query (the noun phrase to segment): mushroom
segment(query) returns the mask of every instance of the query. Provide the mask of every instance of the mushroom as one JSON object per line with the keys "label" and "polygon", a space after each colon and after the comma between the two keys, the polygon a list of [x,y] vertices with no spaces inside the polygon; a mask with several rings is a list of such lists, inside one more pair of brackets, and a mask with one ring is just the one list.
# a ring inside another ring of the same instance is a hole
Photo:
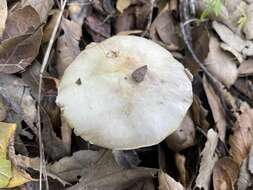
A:
{"label": "mushroom", "polygon": [[85,140],[93,144],[116,150],[126,150],[139,148],[158,144],[179,127],[191,104],[193,98],[191,81],[182,64],[177,61],[168,51],[154,42],[141,37],[131,36],[114,36],[100,43],[88,46],[73,62],[65,71],[60,83],[58,91],[57,103],[61,108],[63,116],[74,130],[75,134],[80,136]]}

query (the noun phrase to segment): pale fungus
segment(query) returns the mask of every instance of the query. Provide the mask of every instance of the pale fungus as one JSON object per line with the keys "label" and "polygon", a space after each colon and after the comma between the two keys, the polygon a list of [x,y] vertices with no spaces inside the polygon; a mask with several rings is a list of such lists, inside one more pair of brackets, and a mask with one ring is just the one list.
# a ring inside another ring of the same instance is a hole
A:
{"label": "pale fungus", "polygon": [[154,42],[140,37],[130,36],[114,36],[100,43],[87,47],[74,61],[65,71],[60,83],[58,92],[57,103],[61,108],[64,116],[76,134],[93,144],[112,149],[118,149],[122,150],[139,148],[158,144],[179,127],[192,102],[192,86],[191,81],[182,64],[177,61],[168,51]]}

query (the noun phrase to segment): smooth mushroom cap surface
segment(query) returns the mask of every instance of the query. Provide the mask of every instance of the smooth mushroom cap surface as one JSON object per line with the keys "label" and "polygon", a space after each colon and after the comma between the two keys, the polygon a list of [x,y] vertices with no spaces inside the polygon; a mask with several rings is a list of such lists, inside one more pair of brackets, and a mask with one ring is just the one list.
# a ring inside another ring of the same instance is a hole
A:
{"label": "smooth mushroom cap surface", "polygon": [[60,83],[58,91],[58,96],[56,101],[63,111],[63,115],[74,130],[75,134],[80,136],[85,140],[96,145],[112,149],[119,149],[123,150],[139,148],[158,144],[174,131],[178,128],[192,102],[192,84],[182,64],[172,57],[168,51],[150,40],[134,36],[114,36],[102,42],[86,48],[65,71]]}

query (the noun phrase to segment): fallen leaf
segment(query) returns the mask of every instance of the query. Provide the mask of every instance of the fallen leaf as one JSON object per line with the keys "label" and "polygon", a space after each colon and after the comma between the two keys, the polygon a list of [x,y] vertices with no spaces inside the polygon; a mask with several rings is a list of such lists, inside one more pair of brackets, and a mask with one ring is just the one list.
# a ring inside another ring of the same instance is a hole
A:
{"label": "fallen leaf", "polygon": [[74,182],[78,181],[81,176],[85,176],[89,173],[89,168],[99,159],[100,155],[100,153],[96,151],[87,150],[84,150],[76,152],[70,157],[65,157],[54,163],[47,166],[47,170],[52,173],[69,182]]}
{"label": "fallen leaf", "polygon": [[46,24],[43,30],[43,35],[42,42],[44,43],[49,42],[49,41],[51,37],[51,35],[53,31],[59,15],[60,14],[60,10],[54,10],[52,11],[51,12],[51,17],[50,19]]}
{"label": "fallen leaf", "polygon": [[[38,14],[31,6],[27,6],[21,9],[16,9],[12,12],[9,13],[6,23],[6,27],[3,34],[3,38],[1,42],[1,46],[7,43],[14,44],[10,47],[0,54],[0,73],[15,73],[24,70],[27,66],[31,64],[31,63],[37,55],[39,50],[40,44],[42,37],[42,30],[40,26],[41,22]],[[10,40],[14,42],[10,43]]]}
{"label": "fallen leaf", "polygon": [[10,188],[18,186],[32,180],[30,176],[25,174],[21,172],[16,169],[15,165],[13,165],[7,156],[9,149],[11,139],[14,139],[14,135],[16,128],[16,124],[12,123],[8,123],[0,122],[0,188],[7,187],[5,188]]}
{"label": "fallen leaf", "polygon": [[234,83],[237,78],[238,73],[237,68],[237,67],[234,60],[228,55],[220,49],[220,46],[218,41],[215,37],[211,36],[210,38],[209,47],[209,53],[207,57],[204,62],[204,63],[209,71],[211,73],[219,80],[229,87]]}
{"label": "fallen leaf", "polygon": [[135,11],[134,7],[130,7],[125,10],[124,11],[123,13],[117,16],[115,24],[115,29],[116,33],[122,32],[125,31],[130,31],[134,29],[135,29],[135,20],[136,20],[134,12]]}
{"label": "fallen leaf", "polygon": [[240,64],[238,71],[240,76],[252,76],[253,74],[253,60],[251,59],[247,59],[249,60],[246,60]]}
{"label": "fallen leaf", "polygon": [[244,60],[244,59],[243,55],[231,47],[225,43],[221,43],[220,45],[221,49],[223,49],[225,51],[230,53],[237,59],[238,63],[242,63]]}
{"label": "fallen leaf", "polygon": [[5,120],[7,113],[7,108],[4,102],[4,100],[2,96],[0,94],[0,121],[1,121]]}
{"label": "fallen leaf", "polygon": [[150,29],[150,33],[151,39],[157,41],[161,41],[166,44],[167,48],[171,50],[178,50],[180,47],[180,42],[178,34],[179,33],[179,29],[177,24],[172,15],[172,12],[168,10],[167,10],[158,15],[152,24]]}
{"label": "fallen leaf", "polygon": [[194,145],[195,143],[195,127],[193,122],[189,113],[184,117],[184,119],[181,123],[180,127],[178,129],[165,139],[165,141],[170,149],[171,149],[176,152],[178,152],[189,147]]}
{"label": "fallen leaf", "polygon": [[116,6],[117,10],[121,13],[123,13],[123,11],[131,5],[132,1],[133,0],[117,0]]}
{"label": "fallen leaf", "polygon": [[246,97],[247,97],[250,102],[251,100],[253,105],[253,91],[252,84],[253,86],[253,82],[252,78],[251,80],[248,78],[249,79],[245,78],[239,78],[235,83],[234,85],[236,89]]}
{"label": "fallen leaf", "polygon": [[203,131],[207,131],[209,127],[209,124],[207,120],[206,119],[208,112],[203,106],[201,100],[197,97],[199,96],[194,95],[193,99],[193,103],[191,107],[192,113],[192,118],[194,122],[195,125],[202,128],[203,129],[205,130]]}
{"label": "fallen leaf", "polygon": [[204,76],[203,80],[203,84],[204,88],[212,113],[215,124],[215,126],[218,130],[218,134],[220,139],[224,142],[225,142],[226,132],[227,122],[226,124],[226,119],[224,111],[224,109],[222,106],[222,104],[219,97],[212,86]]}
{"label": "fallen leaf", "polygon": [[189,173],[187,169],[186,168],[186,156],[182,154],[178,153],[176,153],[175,156],[175,160],[177,168],[179,173],[180,179],[181,184],[185,187],[186,187],[189,179]]}
{"label": "fallen leaf", "polygon": [[122,167],[122,168],[129,169],[139,166],[137,165],[140,164],[141,160],[140,162],[137,152],[134,150],[127,150],[123,151],[119,150],[113,150],[112,152],[114,156],[115,161],[119,164],[118,165]]}
{"label": "fallen leaf", "polygon": [[252,143],[249,155],[248,166],[248,168],[251,174],[253,174],[253,145]]}
{"label": "fallen leaf", "polygon": [[81,25],[78,24],[65,18],[63,18],[61,24],[62,30],[63,28],[64,34],[60,36],[57,42],[56,52],[57,60],[56,66],[60,79],[65,70],[72,62],[80,52],[79,43],[82,33]]}
{"label": "fallen leaf", "polygon": [[239,174],[239,168],[236,162],[234,162],[231,158],[225,157],[217,161],[213,169],[213,184],[214,190],[225,190],[227,189],[232,190],[236,189],[234,187],[237,180],[237,178]]}
{"label": "fallen leaf", "polygon": [[110,190],[119,189],[123,187],[121,186],[129,186],[142,179],[153,179],[158,170],[157,169],[145,168],[138,167],[133,169],[124,169],[120,168],[114,159],[112,153],[109,151],[101,151],[100,154],[101,152],[99,159],[93,164],[89,167],[88,173],[81,178],[79,183],[67,189],[70,190],[75,190],[79,188],[86,188],[90,190]]}
{"label": "fallen leaf", "polygon": [[233,133],[229,137],[229,142],[230,148],[229,152],[235,162],[240,166],[242,162],[247,156],[249,153],[251,146],[253,142],[253,109],[251,109],[247,106],[246,105],[242,105],[240,109],[241,111],[241,115],[239,115],[232,129]]}
{"label": "fallen leaf", "polygon": [[40,17],[41,22],[46,22],[47,17],[49,12],[52,8],[54,4],[54,1],[52,0],[22,0],[21,2],[21,6],[22,8],[26,6],[30,6],[34,8],[39,15]]}
{"label": "fallen leaf", "polygon": [[111,27],[109,23],[108,22],[104,22],[104,18],[98,15],[94,14],[87,16],[86,18],[84,24],[85,22],[86,29],[90,35],[91,35],[94,42],[98,42],[102,41],[111,36]]}
{"label": "fallen leaf", "polygon": [[8,13],[7,0],[0,0],[0,19],[1,17],[0,22],[0,40],[1,38],[5,28],[5,24],[7,17]]}
{"label": "fallen leaf", "polygon": [[184,190],[185,188],[180,183],[176,181],[171,177],[167,174],[161,171],[160,170],[158,178],[159,184],[159,190]]}
{"label": "fallen leaf", "polygon": [[68,4],[68,8],[71,20],[79,24],[80,25],[82,25],[84,20],[91,12],[92,6],[91,7],[92,3],[90,0],[70,0],[72,1]]}
{"label": "fallen leaf", "polygon": [[250,5],[247,5],[246,9],[245,13],[246,11],[246,21],[243,27],[243,31],[246,37],[246,39],[251,40],[253,39],[253,4],[248,4]]}
{"label": "fallen leaf", "polygon": [[248,161],[248,158],[245,158],[241,165],[240,170],[239,176],[236,184],[236,188],[239,190],[248,190],[252,188],[253,184],[253,178],[250,174],[247,166],[248,164],[247,165]]}
{"label": "fallen leaf", "polygon": [[[36,135],[37,131],[34,127],[34,124],[36,116],[36,110],[35,101],[32,97],[30,93],[30,90],[28,86],[22,79],[15,76],[14,75],[0,74],[0,93],[4,100],[12,111],[22,118],[20,119],[25,121],[30,128],[31,128]],[[13,114],[8,112],[7,116],[7,120],[8,120],[9,114]],[[9,120],[9,122],[17,122],[15,121]]]}
{"label": "fallen leaf", "polygon": [[13,177],[13,176],[10,159],[9,161],[7,158],[7,154],[9,142],[9,140],[14,134],[16,128],[16,124],[12,124],[0,122],[0,188],[7,187],[11,178]]}
{"label": "fallen leaf", "polygon": [[216,152],[215,152],[218,142],[218,135],[213,129],[209,129],[207,135],[207,140],[205,144],[205,146],[200,155],[202,156],[200,164],[199,173],[196,179],[196,184],[194,188],[194,189],[198,188],[199,189],[208,190],[210,185],[212,172],[216,162],[217,162],[218,158],[218,156]]}

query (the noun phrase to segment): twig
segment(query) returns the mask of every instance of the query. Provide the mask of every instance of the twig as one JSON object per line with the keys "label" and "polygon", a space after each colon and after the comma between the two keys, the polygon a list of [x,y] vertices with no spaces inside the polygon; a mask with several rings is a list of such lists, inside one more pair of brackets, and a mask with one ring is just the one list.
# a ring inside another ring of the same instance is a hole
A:
{"label": "twig", "polygon": [[42,82],[43,78],[43,74],[47,66],[48,61],[49,57],[55,38],[57,31],[59,27],[64,10],[65,6],[66,6],[67,0],[64,0],[63,4],[61,4],[61,8],[60,13],[58,17],[53,31],[45,54],[44,57],[41,68],[40,73],[39,80],[38,99],[38,106],[37,115],[38,119],[37,123],[38,127],[39,149],[40,159],[40,170],[39,181],[40,179],[39,186],[39,190],[42,190],[42,172],[46,182],[46,190],[50,189],[49,188],[46,171],[46,167],[43,167],[45,164],[44,149],[41,132],[41,120],[40,116],[41,104]]}

